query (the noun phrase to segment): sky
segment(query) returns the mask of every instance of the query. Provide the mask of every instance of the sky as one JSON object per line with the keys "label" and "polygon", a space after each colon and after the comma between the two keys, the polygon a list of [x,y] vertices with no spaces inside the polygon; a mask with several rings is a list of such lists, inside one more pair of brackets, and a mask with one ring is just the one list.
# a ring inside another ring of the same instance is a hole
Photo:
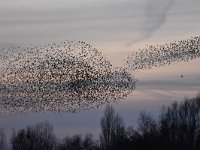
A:
{"label": "sky", "polygon": [[[15,45],[25,46],[30,45],[44,45],[48,43],[59,42],[67,40],[80,40],[90,44],[102,52],[105,57],[115,66],[123,66],[123,60],[132,52],[149,45],[163,44],[200,35],[200,0],[108,0],[72,0],[37,0],[33,1],[29,0],[0,0],[0,48],[6,48]],[[200,61],[199,59],[188,62],[174,63],[170,66],[166,66],[149,70],[142,70],[131,73],[138,79],[135,91],[124,100],[120,100],[117,104],[113,104],[116,109],[124,118],[128,125],[136,123],[138,114],[142,109],[156,114],[160,109],[162,105],[168,105],[175,100],[181,100],[185,97],[195,96],[200,90],[200,73],[199,69]],[[98,110],[92,110],[80,112],[75,114],[71,113],[63,114],[42,113],[25,115],[8,115],[0,117],[0,127],[4,128],[8,133],[13,128],[17,129],[46,120],[50,122],[55,127],[55,131],[58,136],[62,137],[68,134],[92,132],[97,138],[100,130],[99,121],[103,114],[104,106]],[[179,78],[183,74],[185,78]]]}

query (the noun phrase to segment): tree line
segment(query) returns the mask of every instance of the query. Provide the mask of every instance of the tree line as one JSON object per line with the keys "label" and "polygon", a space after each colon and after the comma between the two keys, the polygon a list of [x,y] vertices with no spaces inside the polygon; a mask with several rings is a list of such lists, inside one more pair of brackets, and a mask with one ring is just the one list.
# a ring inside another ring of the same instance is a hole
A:
{"label": "tree line", "polygon": [[[101,131],[99,137],[99,141],[94,139],[91,134],[87,134],[84,136],[80,135],[68,136],[61,140],[60,140],[55,136],[53,128],[48,122],[40,123],[33,126],[29,126],[16,132],[14,130],[10,139],[10,149],[13,150],[130,150],[170,150],[180,149],[183,150],[200,150],[200,96],[196,96],[198,97],[183,100],[185,101],[171,103],[173,104],[169,106],[163,106],[159,115],[155,118],[149,113],[145,112],[141,112],[138,117],[137,126],[135,127],[131,126],[127,127],[123,119],[114,109],[111,105],[107,105],[104,111],[104,114],[100,121]],[[0,150],[5,150],[9,147],[6,146],[6,139],[4,131],[1,128],[0,133]]]}

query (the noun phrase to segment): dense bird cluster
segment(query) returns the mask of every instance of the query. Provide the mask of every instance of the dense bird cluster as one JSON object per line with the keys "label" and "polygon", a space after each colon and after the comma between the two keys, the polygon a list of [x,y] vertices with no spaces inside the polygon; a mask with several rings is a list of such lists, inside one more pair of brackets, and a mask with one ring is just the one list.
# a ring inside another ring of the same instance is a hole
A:
{"label": "dense bird cluster", "polygon": [[58,112],[74,112],[86,109],[97,108],[102,105],[125,97],[135,89],[136,80],[123,68],[113,68],[110,62],[96,49],[90,45],[80,41],[77,42],[73,41],[68,41],[66,42],[50,44],[43,46],[34,47],[32,46],[24,48],[16,47],[8,49],[2,49],[0,56],[1,65],[0,76],[0,113],[11,112],[20,112],[24,113],[31,112],[43,112],[47,111]]}
{"label": "dense bird cluster", "polygon": [[174,62],[186,61],[194,59],[200,57],[200,36],[192,38],[185,40],[183,40],[167,44],[163,45],[155,46],[147,46],[147,47],[136,52],[134,52],[130,55],[128,57],[126,61],[129,68],[129,69],[133,70],[144,69],[150,69],[153,67],[158,67],[168,65]]}
{"label": "dense bird cluster", "polygon": [[[96,49],[82,41],[67,41],[59,43],[49,44],[45,46],[32,46],[24,48],[16,47],[12,47],[8,49],[2,49],[0,53],[0,113],[11,112],[20,112],[24,113],[29,112],[43,112],[47,111],[56,112],[74,112],[87,109],[96,108],[106,103],[109,103],[124,98],[135,89],[136,79],[123,68],[113,68],[110,62]],[[145,69],[150,69],[153,67],[158,67],[171,64],[172,62],[179,61],[186,61],[200,57],[200,37],[195,37],[189,39],[158,46],[150,46],[137,52],[133,52],[127,59],[128,68],[132,70]]]}

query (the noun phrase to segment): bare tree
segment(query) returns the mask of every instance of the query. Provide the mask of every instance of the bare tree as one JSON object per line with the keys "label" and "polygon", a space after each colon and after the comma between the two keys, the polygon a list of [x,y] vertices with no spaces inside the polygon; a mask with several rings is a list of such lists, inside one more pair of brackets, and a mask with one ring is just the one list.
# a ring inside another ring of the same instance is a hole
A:
{"label": "bare tree", "polygon": [[13,133],[13,135],[11,138],[12,150],[50,150],[54,150],[56,145],[56,139],[53,131],[53,127],[48,123],[47,122],[43,123],[40,123],[32,127],[28,127],[25,129],[20,130],[18,133]]}
{"label": "bare tree", "polygon": [[195,147],[199,147],[200,128],[200,98],[198,95],[196,98],[186,99],[182,102],[178,103],[178,102],[173,103],[170,107],[163,108],[162,113],[160,116],[160,132],[163,143],[163,145],[170,145],[174,148],[189,149],[195,149]]}
{"label": "bare tree", "polygon": [[139,132],[143,135],[150,135],[155,133],[157,125],[156,122],[151,115],[146,113],[147,112],[141,112],[138,119],[138,123],[139,127],[138,128]]}
{"label": "bare tree", "polygon": [[4,132],[3,129],[0,129],[0,150],[5,150],[6,148],[6,137]]}
{"label": "bare tree", "polygon": [[71,137],[67,137],[61,142],[63,143],[59,146],[59,150],[81,150],[82,148],[82,139],[81,135],[75,135]]}
{"label": "bare tree", "polygon": [[84,138],[83,139],[81,135],[75,135],[71,137],[67,136],[69,137],[64,138],[60,144],[58,149],[61,150],[97,150],[99,149],[96,142],[92,139],[92,135],[90,134],[86,134]]}
{"label": "bare tree", "polygon": [[83,141],[82,145],[83,145],[84,150],[98,150],[99,149],[99,145],[98,145],[97,141],[93,140],[93,136],[90,134],[86,134]]}
{"label": "bare tree", "polygon": [[140,148],[145,149],[149,149],[151,147],[155,149],[157,149],[158,145],[157,144],[158,140],[157,136],[158,138],[158,132],[159,132],[157,127],[157,123],[155,119],[149,114],[145,112],[141,112],[138,119],[138,133],[137,137],[135,134],[138,143],[136,144],[138,144]]}
{"label": "bare tree", "polygon": [[105,111],[104,110],[104,115],[102,119],[101,120],[101,131],[102,129],[100,136],[100,144],[102,149],[114,149],[113,145],[114,146],[117,146],[123,140],[125,136],[125,129],[123,119],[117,114],[115,114],[115,111],[113,107],[109,105],[107,105]]}
{"label": "bare tree", "polygon": [[114,125],[113,123],[114,130],[112,132],[112,138],[113,136],[112,144],[116,145],[117,147],[122,144],[123,140],[124,141],[126,137],[126,131],[124,122],[122,118],[119,114],[116,114],[114,120]]}
{"label": "bare tree", "polygon": [[112,132],[114,129],[114,118],[115,112],[113,107],[109,105],[107,105],[105,111],[104,110],[104,115],[100,122],[101,126],[101,131],[102,129],[100,137],[100,142],[102,149],[109,149],[111,146],[112,136]]}

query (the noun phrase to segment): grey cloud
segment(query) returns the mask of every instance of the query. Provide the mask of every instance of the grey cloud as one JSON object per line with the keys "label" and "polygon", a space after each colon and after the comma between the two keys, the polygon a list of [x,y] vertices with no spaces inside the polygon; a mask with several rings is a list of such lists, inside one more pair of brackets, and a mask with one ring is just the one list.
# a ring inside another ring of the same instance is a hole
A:
{"label": "grey cloud", "polygon": [[[110,2],[104,1],[103,2],[97,1],[92,1],[86,5],[85,4],[86,1],[80,3],[78,2],[73,2],[78,4],[73,4],[70,2],[63,2],[63,5],[58,5],[54,6],[47,3],[47,7],[43,7],[45,1],[41,1],[41,6],[37,6],[34,2],[32,6],[28,5],[27,7],[23,6],[19,8],[20,4],[13,5],[7,4],[9,6],[0,6],[0,28],[5,29],[0,31],[1,36],[0,41],[5,42],[20,42],[22,41],[26,43],[29,42],[31,43],[43,40],[48,40],[52,38],[55,40],[59,38],[59,39],[68,38],[86,40],[95,39],[99,39],[104,40],[116,38],[120,36],[122,31],[128,32],[134,27],[129,23],[131,19],[129,18],[140,18],[141,15],[136,8],[141,7],[139,2],[135,1],[126,0],[126,1],[109,1]],[[109,36],[105,36],[109,32]]]}

